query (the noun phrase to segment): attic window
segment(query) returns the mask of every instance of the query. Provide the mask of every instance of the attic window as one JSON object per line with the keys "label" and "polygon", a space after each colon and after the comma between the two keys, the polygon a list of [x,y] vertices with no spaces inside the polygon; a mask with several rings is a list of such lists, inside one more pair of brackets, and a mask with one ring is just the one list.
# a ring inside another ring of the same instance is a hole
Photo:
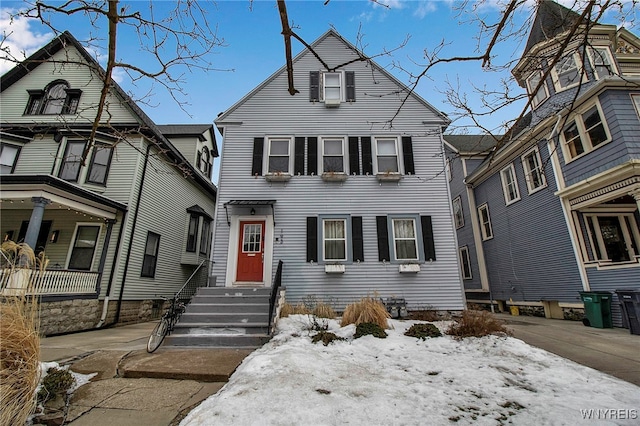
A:
{"label": "attic window", "polygon": [[25,111],[25,115],[48,115],[71,114],[75,114],[78,106],[81,94],[81,90],[69,88],[69,84],[63,80],[55,80],[48,85],[44,90],[29,90],[29,100]]}
{"label": "attic window", "polygon": [[355,102],[355,73],[351,71],[327,71],[323,72],[313,71],[310,74],[310,102],[319,102],[324,101],[326,107],[335,106],[339,106],[342,101]]}

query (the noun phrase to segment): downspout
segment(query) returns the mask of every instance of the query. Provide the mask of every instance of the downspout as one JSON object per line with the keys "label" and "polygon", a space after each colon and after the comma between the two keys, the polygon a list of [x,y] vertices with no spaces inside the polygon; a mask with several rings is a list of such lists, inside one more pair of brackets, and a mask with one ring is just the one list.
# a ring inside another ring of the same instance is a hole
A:
{"label": "downspout", "polygon": [[126,258],[119,295],[117,303],[116,315],[112,324],[118,323],[120,315],[125,283],[131,256],[132,248],[137,221],[140,208],[140,203],[145,180],[147,167],[149,160],[149,155],[152,145],[150,142],[146,150],[144,163],[142,173],[142,177],[136,201],[136,206],[133,218],[128,248]]}
{"label": "downspout", "polygon": [[[115,272],[116,262],[115,260],[112,264],[107,287],[105,294],[105,298],[103,304],[102,314],[99,322],[95,328],[102,328],[106,319],[107,314],[108,310],[108,306],[110,299],[110,295],[114,276]],[[126,211],[122,218],[122,224],[120,227],[116,244],[116,254],[119,250],[121,245],[122,236],[126,217]]]}
{"label": "downspout", "polygon": [[[564,199],[560,196],[560,201],[563,214],[568,230],[572,247],[577,264],[579,273],[584,291],[590,291],[590,286],[586,272],[582,261],[582,257],[577,245],[577,236],[575,233],[575,229],[571,226],[572,222],[568,208]],[[558,128],[563,116],[559,113],[557,115],[557,121],[547,140],[547,145],[554,174],[557,189],[560,190],[564,189],[564,183],[560,178],[560,166],[557,162],[557,156],[554,152],[556,148],[553,140],[556,136]]]}

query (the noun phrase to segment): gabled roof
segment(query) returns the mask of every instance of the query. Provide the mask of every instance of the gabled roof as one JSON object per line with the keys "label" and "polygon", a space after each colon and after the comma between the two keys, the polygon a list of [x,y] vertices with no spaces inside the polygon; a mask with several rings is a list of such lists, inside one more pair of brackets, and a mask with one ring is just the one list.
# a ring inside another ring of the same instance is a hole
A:
{"label": "gabled roof", "polygon": [[158,129],[162,132],[162,134],[168,137],[197,137],[200,141],[204,141],[204,134],[209,131],[213,146],[213,154],[215,158],[219,156],[215,135],[213,129],[213,125],[209,124],[167,124],[165,125],[157,125]]}
{"label": "gabled roof", "polygon": [[[531,31],[524,50],[525,55],[531,48],[541,42],[550,40],[573,27],[577,21],[581,19],[581,16],[575,12],[551,0],[540,0],[538,4],[536,15]],[[585,25],[589,20],[584,20]]]}
{"label": "gabled roof", "polygon": [[[284,72],[286,72],[286,64],[279,69],[237,102],[217,117],[214,122],[218,123],[223,120],[236,109],[244,103],[256,93],[260,91],[272,81]],[[352,44],[341,36],[335,29],[330,29],[309,45],[314,49],[326,39],[331,36],[335,37],[343,43],[347,48],[351,49],[354,53],[360,57],[367,57],[364,53],[360,51]],[[444,124],[449,124],[451,120],[447,116],[446,114],[438,110],[428,102],[413,91],[410,95],[440,118]],[[374,68],[400,87],[409,91],[407,86],[391,74],[373,60],[367,61]],[[304,56],[311,53],[309,49],[305,47],[293,60],[294,65]]]}
{"label": "gabled roof", "polygon": [[495,137],[488,135],[443,135],[444,140],[454,147],[459,153],[487,154],[493,150],[497,142],[496,138],[500,138],[500,136]]}
{"label": "gabled roof", "polygon": [[[19,64],[0,77],[0,93],[10,87],[61,50],[70,45],[77,50],[95,72],[103,76],[105,71],[102,67],[73,36],[70,32],[65,31],[50,42]],[[112,88],[122,100],[131,110],[133,114],[139,118],[143,125],[149,129],[150,134],[165,151],[168,157],[178,165],[183,165],[193,170],[192,177],[209,192],[215,196],[217,191],[215,185],[202,177],[184,157],[169,141],[162,133],[158,127],[116,82],[112,80]],[[120,123],[113,123],[116,127]]]}

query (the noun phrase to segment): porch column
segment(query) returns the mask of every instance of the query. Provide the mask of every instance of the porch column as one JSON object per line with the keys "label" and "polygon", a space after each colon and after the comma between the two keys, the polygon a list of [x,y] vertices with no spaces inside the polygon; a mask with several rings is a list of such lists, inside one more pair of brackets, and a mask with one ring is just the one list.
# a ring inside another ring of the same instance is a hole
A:
{"label": "porch column", "polygon": [[35,251],[38,237],[46,205],[50,204],[52,200],[42,197],[32,197],[31,201],[34,203],[34,207],[31,216],[26,233],[24,242]]}

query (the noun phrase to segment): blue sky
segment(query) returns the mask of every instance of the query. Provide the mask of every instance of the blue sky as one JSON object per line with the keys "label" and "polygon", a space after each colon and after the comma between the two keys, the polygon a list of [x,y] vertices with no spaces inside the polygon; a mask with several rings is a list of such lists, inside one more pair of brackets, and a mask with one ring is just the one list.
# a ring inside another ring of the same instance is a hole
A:
{"label": "blue sky", "polygon": [[[397,63],[417,74],[422,69],[424,49],[433,50],[442,40],[447,43],[441,56],[477,55],[478,26],[470,21],[472,13],[476,13],[495,23],[499,20],[502,0],[486,0],[480,8],[473,10],[469,5],[461,15],[457,9],[463,3],[455,0],[434,1],[380,0],[387,8],[368,0],[332,0],[325,6],[323,0],[288,0],[287,7],[290,21],[296,32],[310,43],[332,27],[355,45],[358,31],[362,34],[366,54],[372,55],[399,45],[409,36],[408,44],[390,57],[377,58],[376,62],[385,67],[405,83],[409,82],[408,76],[391,65]],[[283,65],[285,61],[280,19],[275,0],[228,0],[204,4],[208,12],[209,25],[217,26],[219,37],[224,39],[225,47],[220,47],[208,58],[215,68],[228,71],[202,72],[196,71],[186,75],[185,89],[188,114],[182,111],[161,87],[155,87],[150,102],[153,106],[142,105],[143,109],[157,124],[178,123],[211,123],[218,114],[232,105]],[[437,108],[450,115],[452,108],[444,100],[445,79],[459,82],[471,105],[478,103],[471,90],[472,84],[500,90],[500,80],[510,76],[508,69],[501,73],[483,71],[480,62],[440,64],[418,86],[417,93]],[[24,2],[1,1],[0,27],[5,33],[13,32],[14,52],[24,50],[31,53],[53,38],[53,33],[35,22],[19,20],[10,24],[5,18],[5,10],[23,8]],[[126,62],[134,62],[140,58],[139,47],[130,33],[121,29],[117,57]],[[527,37],[523,39],[511,39],[500,44],[496,51],[495,63],[506,63],[519,57]],[[58,29],[68,30],[79,40],[86,38],[91,28],[83,16],[53,20]],[[486,118],[485,125],[492,129],[519,114],[519,107]],[[137,99],[148,90],[143,84],[135,88],[120,74],[119,83]],[[533,1],[529,0],[517,16],[517,24],[531,18]],[[153,1],[159,16],[175,3]],[[134,10],[147,10],[148,2],[126,2]],[[303,47],[294,39],[293,44],[294,55]],[[106,22],[97,22],[101,28],[106,28]],[[8,70],[0,64],[0,73]],[[562,0],[572,5],[573,0]]]}

